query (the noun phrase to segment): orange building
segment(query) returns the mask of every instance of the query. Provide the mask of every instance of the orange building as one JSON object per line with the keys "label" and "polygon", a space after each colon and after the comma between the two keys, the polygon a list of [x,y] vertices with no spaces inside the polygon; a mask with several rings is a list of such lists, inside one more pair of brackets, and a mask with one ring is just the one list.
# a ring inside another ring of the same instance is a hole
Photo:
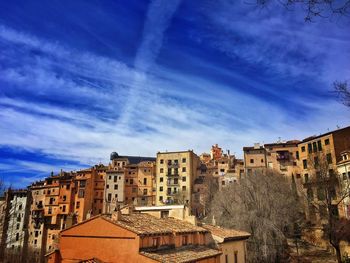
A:
{"label": "orange building", "polygon": [[83,262],[94,259],[99,262],[181,262],[219,263],[222,252],[209,246],[207,235],[211,235],[208,230],[174,218],[157,218],[147,214],[132,214],[122,215],[119,211],[110,217],[103,215],[97,216],[80,224],[74,226],[61,232],[60,237],[60,249],[51,254],[47,255],[48,263],[71,262]]}

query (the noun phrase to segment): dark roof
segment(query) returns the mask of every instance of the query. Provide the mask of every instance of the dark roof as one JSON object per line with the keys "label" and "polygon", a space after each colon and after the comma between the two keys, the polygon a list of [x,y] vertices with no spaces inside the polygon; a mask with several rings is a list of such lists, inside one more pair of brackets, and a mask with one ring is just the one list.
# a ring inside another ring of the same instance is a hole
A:
{"label": "dark roof", "polygon": [[276,143],[272,143],[264,144],[265,147],[271,147],[275,146],[278,147],[283,146],[281,147],[286,146],[297,146],[300,141],[298,140],[291,140],[291,141]]}
{"label": "dark roof", "polygon": [[306,138],[301,142],[299,143],[303,143],[311,140],[317,139],[321,137],[329,135],[335,133],[348,129],[350,129],[350,126],[349,126],[339,129],[328,132],[317,136],[311,136]]}
{"label": "dark roof", "polygon": [[222,254],[221,251],[204,246],[195,246],[183,246],[178,248],[162,250],[154,251],[140,251],[140,254],[159,262],[170,263],[178,263],[191,262],[195,262],[202,259],[209,258]]}
{"label": "dark roof", "polygon": [[132,164],[137,164],[141,162],[147,161],[151,161],[155,162],[156,160],[156,158],[154,157],[150,157],[134,156],[119,156],[116,158],[114,159],[128,159],[129,163]]}

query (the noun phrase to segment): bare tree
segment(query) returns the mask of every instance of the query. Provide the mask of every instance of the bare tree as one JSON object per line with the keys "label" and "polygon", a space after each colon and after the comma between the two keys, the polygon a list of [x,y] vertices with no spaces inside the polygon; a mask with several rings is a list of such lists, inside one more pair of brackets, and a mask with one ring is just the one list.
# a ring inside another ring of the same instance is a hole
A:
{"label": "bare tree", "polygon": [[300,6],[304,8],[305,12],[305,21],[309,22],[314,20],[314,18],[330,18],[335,15],[345,16],[349,15],[350,9],[350,0],[256,0],[256,4],[261,7],[265,7],[274,3],[279,4],[283,6],[287,9],[289,9],[295,6]]}
{"label": "bare tree", "polygon": [[339,99],[345,106],[350,107],[350,88],[347,81],[344,81],[342,82],[337,81],[333,83],[335,93],[336,93]]}
{"label": "bare tree", "polygon": [[228,186],[218,193],[212,203],[212,216],[217,224],[225,227],[242,229],[251,233],[251,237],[248,242],[249,258],[249,262],[285,262],[288,254],[287,236],[294,234],[294,228],[303,223],[303,214],[301,202],[298,199],[290,181],[285,177],[272,170],[268,170],[265,172],[258,172],[247,175],[239,180],[238,182]]}
{"label": "bare tree", "polygon": [[341,184],[339,175],[332,165],[332,158],[330,153],[319,152],[309,156],[308,163],[308,170],[311,172],[310,177],[304,185],[307,191],[307,199],[309,210],[309,218],[312,223],[320,227],[324,233],[324,237],[332,246],[336,252],[337,260],[340,263],[342,262],[341,257],[340,244],[341,240],[350,240],[350,236],[346,234],[348,230],[347,226],[350,222],[347,220],[340,218],[339,213],[340,209],[345,198],[349,197],[350,189],[350,184]]}

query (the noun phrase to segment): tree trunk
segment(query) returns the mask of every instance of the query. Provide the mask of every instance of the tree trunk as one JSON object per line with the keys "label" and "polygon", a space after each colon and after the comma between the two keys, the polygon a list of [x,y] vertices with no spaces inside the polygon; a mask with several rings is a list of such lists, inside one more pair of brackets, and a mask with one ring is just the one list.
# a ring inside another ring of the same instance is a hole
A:
{"label": "tree trunk", "polygon": [[338,245],[334,246],[334,247],[336,251],[337,262],[340,263],[342,263],[341,254],[340,247],[341,246]]}

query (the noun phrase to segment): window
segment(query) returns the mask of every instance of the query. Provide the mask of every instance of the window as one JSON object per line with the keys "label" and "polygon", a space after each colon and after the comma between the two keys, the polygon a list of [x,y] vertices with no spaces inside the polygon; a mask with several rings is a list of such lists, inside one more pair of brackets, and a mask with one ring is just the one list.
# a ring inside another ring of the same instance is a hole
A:
{"label": "window", "polygon": [[66,205],[62,206],[62,212],[66,212],[66,206],[64,206]]}
{"label": "window", "polygon": [[325,139],[325,145],[329,145],[330,143],[329,139]]}
{"label": "window", "polygon": [[264,161],[264,159],[261,159],[261,163],[265,162]]}
{"label": "window", "polygon": [[163,191],[163,187],[161,185],[159,188],[160,193],[161,192]]}
{"label": "window", "polygon": [[318,151],[322,151],[322,144],[320,139],[318,142],[317,140],[318,150]]}
{"label": "window", "polygon": [[163,177],[160,177],[160,182],[163,182]]}
{"label": "window", "polygon": [[146,185],[147,185],[147,178],[144,178],[143,180],[143,184]]}
{"label": "window", "polygon": [[222,181],[222,185],[225,185],[225,181]]}
{"label": "window", "polygon": [[111,176],[109,176],[108,179],[111,180]]}
{"label": "window", "polygon": [[106,188],[109,189],[109,185],[107,183]]}
{"label": "window", "polygon": [[133,179],[130,179],[130,184],[133,184]]}
{"label": "window", "polygon": [[308,145],[308,153],[312,153],[312,145],[310,142]]}
{"label": "window", "polygon": [[313,152],[317,152],[317,142],[313,142]]}
{"label": "window", "polygon": [[172,164],[172,160],[168,160],[167,164],[168,162],[168,165],[171,165]]}
{"label": "window", "polygon": [[76,207],[77,209],[80,208],[80,202],[79,201],[76,203]]}
{"label": "window", "polygon": [[164,172],[164,168],[160,168],[160,173],[163,173]]}
{"label": "window", "polygon": [[182,163],[186,163],[186,158],[182,158]]}
{"label": "window", "polygon": [[299,160],[299,151],[296,151],[296,159]]}
{"label": "window", "polygon": [[159,196],[159,201],[163,202],[161,201],[163,201],[163,196]]}
{"label": "window", "polygon": [[347,178],[346,173],[343,173],[342,176],[343,176],[343,180],[346,180]]}
{"label": "window", "polygon": [[228,255],[225,255],[225,263],[229,263],[228,259]]}
{"label": "window", "polygon": [[301,149],[302,152],[305,152],[305,146],[302,146]]}
{"label": "window", "polygon": [[225,172],[225,169],[220,169],[220,172]]}
{"label": "window", "polygon": [[250,163],[253,164],[254,163],[254,159],[250,159]]}
{"label": "window", "polygon": [[81,198],[85,197],[84,196],[84,190],[82,189],[80,189],[78,193],[78,197]]}
{"label": "window", "polygon": [[112,194],[110,193],[108,193],[108,198],[106,199],[110,202],[112,198]]}
{"label": "window", "polygon": [[118,190],[118,184],[115,184],[114,186],[114,190]]}
{"label": "window", "polygon": [[326,156],[327,162],[328,164],[332,164],[332,157],[331,153],[328,153]]}
{"label": "window", "polygon": [[154,238],[152,240],[152,246],[154,247],[158,247],[160,244],[160,238],[158,237]]}
{"label": "window", "polygon": [[16,233],[16,241],[20,240],[19,239],[19,233]]}
{"label": "window", "polygon": [[184,246],[188,244],[188,236],[186,235],[184,236],[182,236],[182,245]]}
{"label": "window", "polygon": [[167,188],[167,194],[170,195],[171,193],[171,188]]}
{"label": "window", "polygon": [[17,222],[16,229],[19,230],[20,226],[19,222],[18,224]]}
{"label": "window", "polygon": [[234,251],[234,263],[238,263],[238,251]]}
{"label": "window", "polygon": [[182,172],[186,172],[186,167],[182,167]]}
{"label": "window", "polygon": [[174,178],[174,184],[178,184],[178,178]]}
{"label": "window", "polygon": [[117,182],[118,177],[116,176],[114,176],[114,182]]}
{"label": "window", "polygon": [[63,196],[63,201],[66,201],[66,195]]}
{"label": "window", "polygon": [[306,183],[310,180],[309,179],[308,174],[305,174],[304,177],[305,184]]}
{"label": "window", "polygon": [[147,195],[147,189],[143,189],[143,195]]}
{"label": "window", "polygon": [[186,177],[184,175],[182,178],[183,183],[184,182],[186,182]]}
{"label": "window", "polygon": [[186,191],[186,186],[182,186],[182,191]]}
{"label": "window", "polygon": [[174,174],[177,175],[178,175],[178,168],[174,168]]}
{"label": "window", "polygon": [[319,161],[317,156],[315,156],[314,159],[314,168],[317,168],[319,164]]}
{"label": "window", "polygon": [[174,161],[175,166],[176,165],[178,165],[178,160],[176,158]]}
{"label": "window", "polygon": [[307,169],[307,161],[305,158],[303,161],[303,168],[306,169]]}
{"label": "window", "polygon": [[299,179],[301,178],[301,175],[300,174],[296,174],[296,178]]}
{"label": "window", "polygon": [[80,181],[80,187],[83,188],[86,186],[86,181]]}
{"label": "window", "polygon": [[162,159],[160,159],[160,164],[163,164],[164,162],[164,160]]}

